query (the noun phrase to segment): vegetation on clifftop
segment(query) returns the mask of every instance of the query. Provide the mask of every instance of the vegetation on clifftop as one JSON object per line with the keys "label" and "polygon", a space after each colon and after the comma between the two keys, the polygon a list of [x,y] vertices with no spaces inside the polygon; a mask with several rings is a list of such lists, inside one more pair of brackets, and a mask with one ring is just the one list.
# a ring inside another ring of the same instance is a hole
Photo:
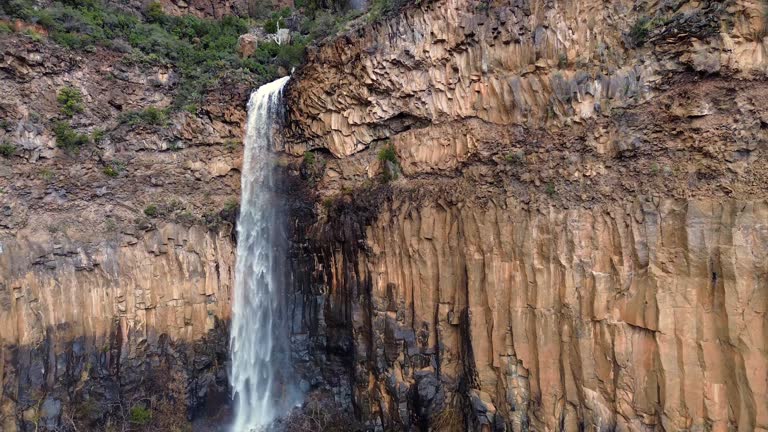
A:
{"label": "vegetation on clifftop", "polygon": [[[193,111],[195,107],[200,105],[205,94],[215,88],[226,78],[251,81],[255,86],[275,79],[301,63],[308,44],[343,31],[348,21],[359,17],[368,21],[375,21],[401,8],[407,2],[403,0],[372,0],[367,15],[362,18],[363,11],[353,9],[349,0],[295,0],[296,9],[286,8],[278,9],[268,0],[254,0],[249,7],[249,17],[227,16],[217,20],[186,16],[171,16],[165,14],[159,2],[147,3],[143,11],[136,13],[112,7],[99,0],[60,0],[39,8],[34,0],[6,0],[0,4],[0,15],[38,25],[46,30],[49,38],[59,45],[75,50],[94,51],[97,46],[123,53],[125,63],[172,67],[179,75],[173,109]],[[255,54],[243,59],[237,53],[238,37],[254,27],[261,27],[270,34],[282,27],[291,30],[291,43],[281,45],[271,40],[259,41]],[[36,41],[43,40],[44,34],[32,27],[25,30]],[[76,113],[76,106],[64,105],[61,110],[69,117]],[[3,23],[0,34],[12,33],[12,27]]]}
{"label": "vegetation on clifftop", "polygon": [[42,8],[36,7],[32,0],[11,0],[0,5],[0,14],[41,26],[48,31],[50,39],[62,46],[77,50],[92,51],[99,46],[125,54],[124,61],[128,63],[167,66],[176,70],[180,76],[173,109],[189,108],[199,103],[206,92],[216,87],[223,78],[248,79],[258,84],[278,78],[280,66],[288,70],[301,62],[307,41],[304,37],[295,38],[291,44],[281,45],[271,41],[259,44],[256,54],[249,58],[240,58],[237,54],[238,36],[247,32],[252,23],[249,19],[231,16],[216,20],[185,16],[180,17],[165,15],[158,3],[149,3],[141,16],[106,6],[98,0],[67,0]]}

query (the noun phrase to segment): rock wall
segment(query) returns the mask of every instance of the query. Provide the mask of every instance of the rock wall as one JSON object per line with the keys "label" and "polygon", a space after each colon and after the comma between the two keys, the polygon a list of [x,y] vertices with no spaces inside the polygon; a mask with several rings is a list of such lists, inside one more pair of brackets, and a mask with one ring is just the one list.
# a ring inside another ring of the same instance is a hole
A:
{"label": "rock wall", "polygon": [[[152,420],[132,424],[131,429],[185,430],[191,418],[211,414],[227,400],[226,362],[234,256],[233,225],[239,189],[242,127],[249,88],[248,83],[208,95],[195,113],[172,113],[164,125],[130,124],[123,115],[153,107],[160,110],[170,106],[178,76],[171,70],[125,63],[122,54],[100,48],[81,52],[66,50],[48,41],[34,41],[18,33],[0,37],[0,90],[5,95],[0,105],[0,143],[12,145],[16,152],[0,157],[0,431],[60,430],[107,430],[129,424],[132,408],[146,409]],[[77,152],[58,148],[52,126],[63,120],[77,133],[89,135],[91,141]],[[65,87],[76,88],[82,95],[82,110],[69,118],[61,114],[56,95]]]}
{"label": "rock wall", "polygon": [[362,416],[382,430],[524,430],[765,430],[768,366],[765,355],[767,298],[765,294],[768,208],[766,202],[648,199],[625,205],[571,210],[546,207],[527,209],[512,200],[483,206],[432,204],[420,205],[397,199],[381,208],[375,221],[365,228],[365,244],[357,246],[359,239],[346,238],[338,248],[328,247],[321,276],[327,291],[324,321],[342,336],[348,327],[353,371],[353,399]]}
{"label": "rock wall", "polygon": [[209,233],[205,228],[167,224],[146,232],[114,234],[96,243],[77,242],[60,235],[47,235],[32,231],[1,242],[0,268],[4,277],[0,284],[0,348],[0,377],[0,424],[5,431],[36,429],[51,430],[76,424],[88,430],[99,429],[110,413],[118,412],[124,415],[149,397],[181,411],[166,413],[184,419],[217,393],[226,394],[227,327],[233,276],[234,250],[229,236]]}
{"label": "rock wall", "polygon": [[358,30],[314,49],[287,89],[289,129],[278,149],[284,151],[289,173],[304,185],[295,208],[295,339],[298,355],[317,388],[328,388],[374,430],[603,431],[768,430],[765,272],[766,239],[765,132],[765,18],[754,2],[500,1],[439,0],[410,6],[399,15]]}
{"label": "rock wall", "polygon": [[681,2],[669,5],[652,2],[604,2],[585,0],[559,2],[454,0],[425,2],[420,6],[408,8],[399,16],[356,31],[325,44],[310,53],[308,65],[299,70],[292,88],[292,117],[297,138],[286,150],[296,154],[313,147],[326,148],[339,158],[365,149],[370,143],[410,129],[474,118],[493,125],[557,126],[567,122],[582,122],[649,98],[649,92],[670,74],[688,69],[708,73],[735,70],[745,76],[764,73],[762,35],[765,26],[758,7],[750,2]]}

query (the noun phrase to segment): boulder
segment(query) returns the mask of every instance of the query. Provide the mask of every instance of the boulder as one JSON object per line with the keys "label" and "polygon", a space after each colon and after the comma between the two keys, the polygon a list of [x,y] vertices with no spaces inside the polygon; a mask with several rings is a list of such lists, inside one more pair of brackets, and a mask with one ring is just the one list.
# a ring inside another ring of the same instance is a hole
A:
{"label": "boulder", "polygon": [[238,39],[238,48],[237,46],[238,53],[241,58],[247,58],[253,55],[258,47],[259,39],[257,35],[250,33],[241,35]]}

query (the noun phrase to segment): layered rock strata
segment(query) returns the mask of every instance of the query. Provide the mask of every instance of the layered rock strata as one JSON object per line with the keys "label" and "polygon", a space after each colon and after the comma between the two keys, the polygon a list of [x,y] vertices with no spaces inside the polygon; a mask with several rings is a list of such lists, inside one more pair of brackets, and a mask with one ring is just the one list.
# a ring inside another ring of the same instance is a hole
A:
{"label": "layered rock strata", "polygon": [[[0,430],[105,430],[132,422],[131,411],[152,416],[147,427],[171,430],[188,426],[188,419],[206,414],[204,409],[221,406],[227,395],[226,363],[234,256],[233,221],[239,189],[242,126],[249,89],[247,83],[207,97],[196,111],[166,115],[178,78],[173,71],[160,67],[143,67],[124,62],[123,55],[98,48],[91,52],[75,52],[13,33],[0,40],[1,142],[14,150],[0,160]],[[58,147],[53,126],[62,121],[90,141],[77,151]],[[65,88],[75,89],[81,96],[80,109],[71,118],[64,115],[56,96]],[[161,124],[134,123],[125,118],[152,108],[163,115]]]}
{"label": "layered rock strata", "polygon": [[340,389],[334,395],[376,430],[576,430],[768,430],[765,286],[765,170],[764,49],[765,21],[759,5],[751,2],[484,2],[445,0],[412,5],[396,16],[316,48],[288,88],[290,131],[278,149],[297,156],[312,151],[294,170],[315,202],[314,210],[296,206],[297,252],[294,265],[305,272],[296,282],[298,354],[321,371],[313,384]]}

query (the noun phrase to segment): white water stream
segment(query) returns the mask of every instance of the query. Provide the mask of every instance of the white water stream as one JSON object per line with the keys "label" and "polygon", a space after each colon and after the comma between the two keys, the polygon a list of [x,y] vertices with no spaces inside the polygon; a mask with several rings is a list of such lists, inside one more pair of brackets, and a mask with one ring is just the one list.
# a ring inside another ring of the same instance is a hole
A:
{"label": "white water stream", "polygon": [[235,417],[232,432],[261,431],[279,416],[286,413],[297,401],[297,393],[291,383],[291,374],[288,331],[284,310],[284,286],[283,279],[285,250],[281,226],[282,222],[279,202],[275,199],[273,175],[272,139],[277,115],[282,109],[282,89],[290,77],[284,77],[261,87],[252,94],[249,101],[242,179],[241,205],[237,228],[238,239],[230,349],[232,360],[230,374],[233,391]]}

